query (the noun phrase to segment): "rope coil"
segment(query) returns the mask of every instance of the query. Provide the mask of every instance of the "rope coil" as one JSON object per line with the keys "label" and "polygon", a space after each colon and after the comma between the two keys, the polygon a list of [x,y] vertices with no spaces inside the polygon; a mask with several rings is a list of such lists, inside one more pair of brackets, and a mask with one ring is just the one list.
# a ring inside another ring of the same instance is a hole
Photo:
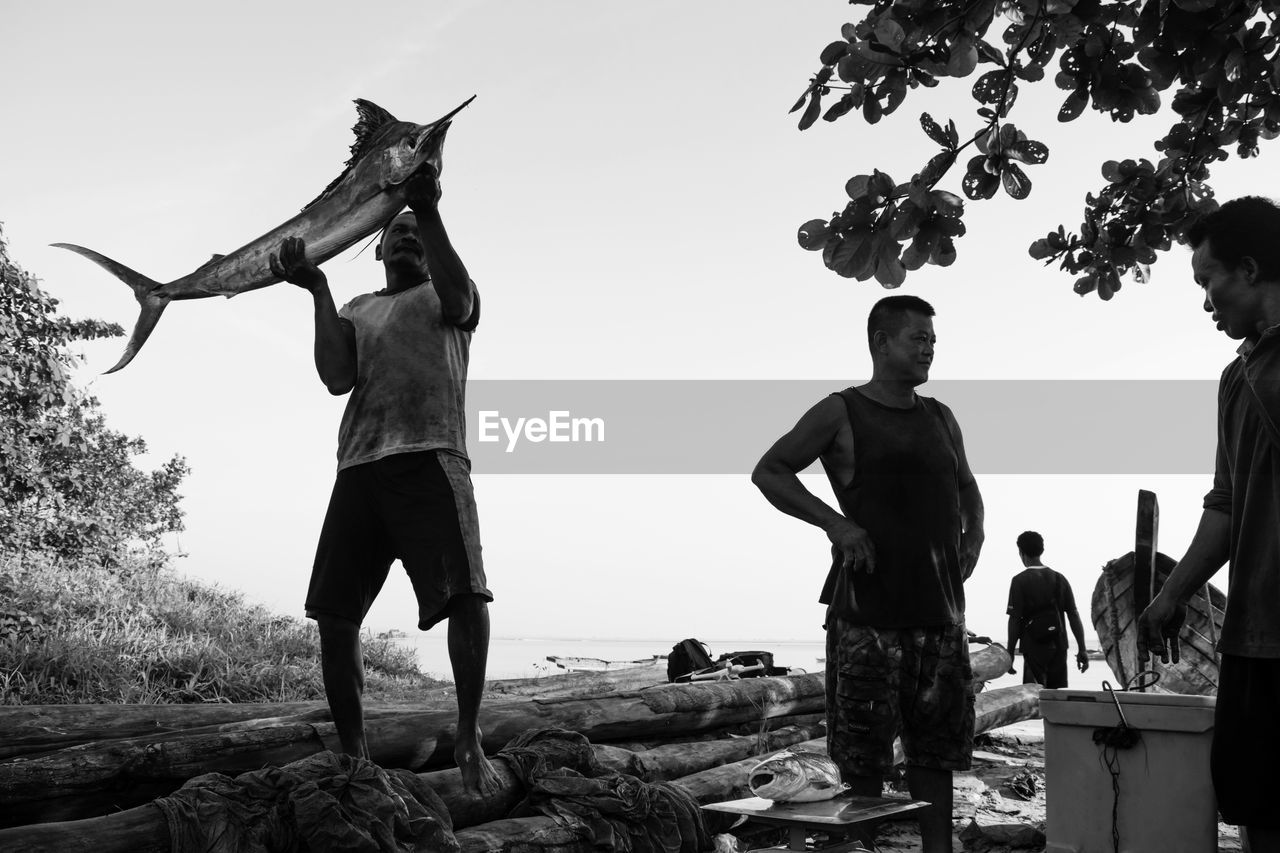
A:
{"label": "rope coil", "polygon": [[[1119,723],[1112,727],[1101,727],[1094,730],[1092,739],[1101,749],[1102,761],[1111,777],[1113,796],[1111,832],[1113,853],[1120,853],[1119,819],[1120,777],[1119,753],[1123,750],[1132,749],[1141,742],[1141,731],[1129,725],[1115,690],[1109,681],[1104,680],[1101,687],[1110,697],[1118,715]],[[1160,674],[1153,670],[1144,670],[1135,674],[1125,682],[1121,692],[1127,692],[1134,689],[1142,690],[1155,685],[1160,679]],[[1142,680],[1149,677],[1149,682]]]}

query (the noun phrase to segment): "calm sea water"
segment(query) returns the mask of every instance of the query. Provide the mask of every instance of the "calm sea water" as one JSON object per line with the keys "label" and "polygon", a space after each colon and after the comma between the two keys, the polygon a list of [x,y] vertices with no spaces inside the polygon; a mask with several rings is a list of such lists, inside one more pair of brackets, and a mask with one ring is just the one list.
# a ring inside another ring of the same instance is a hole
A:
{"label": "calm sea water", "polygon": [[[668,654],[674,641],[658,640],[561,639],[550,638],[493,638],[490,643],[488,678],[495,679],[553,676],[565,672],[547,660],[548,656],[594,657],[612,661],[644,661],[656,654]],[[722,653],[751,650],[771,651],[776,666],[784,666],[812,673],[824,671],[824,665],[818,661],[825,656],[825,645],[821,642],[754,640],[717,640],[707,639],[713,660]],[[452,680],[445,631],[440,631],[404,638],[397,641],[415,648],[419,668],[432,677]],[[1089,671],[1082,674],[1072,669],[1068,675],[1071,689],[1100,690],[1104,679],[1115,683],[1115,679],[1104,661],[1090,661]],[[987,685],[989,689],[1022,684],[1022,675],[1005,675]],[[1021,672],[1021,657],[1015,659],[1014,666]]]}
{"label": "calm sea water", "polygon": [[[647,661],[654,655],[664,655],[670,652],[676,640],[629,640],[530,638],[494,638],[490,641],[488,679],[518,678],[555,675],[565,672],[546,659],[551,656],[593,657],[611,661]],[[737,651],[762,650],[773,653],[775,665],[801,669],[807,672],[821,672],[822,666],[816,661],[826,653],[822,642],[715,640],[707,639],[713,661],[720,654]],[[452,679],[447,650],[446,632],[440,631],[411,636],[397,641],[414,647],[420,669],[431,677]]]}
{"label": "calm sea water", "polygon": [[[666,640],[627,640],[528,638],[492,638],[490,646],[488,673],[490,679],[541,677],[553,678],[565,671],[547,660],[548,656],[594,657],[612,661],[643,661],[656,654],[666,654],[674,643]],[[713,659],[726,652],[760,650],[772,652],[776,665],[812,673],[824,671],[824,665],[818,661],[825,655],[825,644],[821,642],[738,640],[706,640]],[[419,667],[433,677],[451,680],[445,631],[420,634],[396,640],[415,649]],[[1090,668],[1083,674],[1071,669],[1069,673],[1069,688],[1084,690],[1101,690],[1104,679],[1115,685],[1116,680],[1104,661],[1090,661]],[[1014,724],[1001,730],[1008,734],[1035,739],[1043,735],[1043,723],[1039,719]],[[1013,660],[1020,674],[1006,675],[987,684],[987,690],[1022,684],[1020,655]]]}

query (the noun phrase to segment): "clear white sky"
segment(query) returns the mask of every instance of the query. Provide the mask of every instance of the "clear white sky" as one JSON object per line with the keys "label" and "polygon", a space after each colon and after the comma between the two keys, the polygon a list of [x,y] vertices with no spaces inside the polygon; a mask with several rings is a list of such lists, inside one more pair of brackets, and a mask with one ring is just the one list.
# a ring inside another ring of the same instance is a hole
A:
{"label": "clear white sky", "polygon": [[[438,2],[221,4],[202,9],[162,2],[8,4],[0,72],[9,83],[0,149],[0,214],[13,256],[61,300],[65,314],[133,324],[138,309],[127,288],[86,260],[46,245],[62,240],[92,247],[161,282],[176,278],[289,218],[337,175],[347,155],[356,96],[371,99],[405,120],[430,121],[474,93],[478,99],[456,119],[446,146],[442,210],[456,247],[484,295],[484,319],[472,343],[472,379],[825,379],[834,391],[868,376],[864,316],[883,289],[838,278],[795,243],[798,224],[843,206],[845,179],[876,166],[904,181],[932,152],[916,121],[923,109],[970,132],[977,127],[967,81],[911,93],[903,109],[872,129],[851,117],[801,133],[788,110],[853,9],[843,2]],[[665,648],[682,637],[817,640],[823,613],[815,600],[829,560],[823,534],[770,508],[746,477],[498,477],[475,471],[496,636],[657,638]],[[312,372],[310,299],[287,284],[229,299],[173,303],[140,356],[121,373],[94,377],[117,359],[123,340],[85,345],[92,385],[115,428],[148,439],[154,464],[176,451],[189,459],[182,570],[298,616],[331,481],[340,399],[330,398]],[[1183,248],[1162,256],[1147,287],[1130,282],[1111,304],[1072,294],[1070,279],[1027,258],[1026,245],[1061,222],[1074,229],[1104,158],[1148,155],[1172,115],[1123,127],[1093,113],[1064,128],[1054,118],[1062,94],[1047,83],[1024,90],[1013,121],[1052,148],[1029,200],[969,203],[957,263],[912,274],[905,286],[937,307],[935,379],[1215,379],[1235,349],[1204,316]],[[1038,528],[1049,543],[1044,559],[1071,579],[1084,611],[1100,565],[1131,548],[1136,489],[1153,488],[1162,500],[1162,551],[1181,557],[1210,481],[1213,446],[1190,446],[1201,476],[979,476],[987,506],[987,546],[969,590],[970,628],[1000,637],[1017,533]],[[382,286],[372,251],[353,261],[354,250],[325,266],[338,301]],[[368,624],[413,627],[408,583],[396,569]],[[1259,162],[1216,166],[1219,197],[1273,191]],[[1007,427],[1014,435],[1046,428],[1030,410]],[[816,467],[813,488],[831,497]],[[1212,410],[1186,413],[1211,425]]]}

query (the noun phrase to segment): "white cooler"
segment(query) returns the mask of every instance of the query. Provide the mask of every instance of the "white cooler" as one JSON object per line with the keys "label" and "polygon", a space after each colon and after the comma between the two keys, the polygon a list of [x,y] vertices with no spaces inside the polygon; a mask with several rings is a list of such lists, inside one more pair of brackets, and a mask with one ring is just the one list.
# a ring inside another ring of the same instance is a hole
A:
{"label": "white cooler", "polygon": [[[1217,849],[1217,810],[1209,767],[1215,697],[1150,693],[1115,693],[1129,727],[1140,731],[1140,741],[1132,748],[1116,750],[1114,764],[1119,770],[1118,824],[1121,853],[1214,853]],[[1055,689],[1040,691],[1040,713],[1045,722],[1045,769],[1047,808],[1046,853],[1112,853],[1112,821],[1114,796],[1111,774],[1104,759],[1103,747],[1093,741],[1094,730],[1118,726],[1121,720],[1110,692]]]}

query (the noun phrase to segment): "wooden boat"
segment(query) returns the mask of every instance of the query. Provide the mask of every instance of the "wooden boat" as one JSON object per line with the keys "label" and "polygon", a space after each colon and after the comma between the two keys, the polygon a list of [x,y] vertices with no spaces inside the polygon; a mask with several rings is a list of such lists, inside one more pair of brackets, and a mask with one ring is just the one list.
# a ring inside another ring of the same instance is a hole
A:
{"label": "wooden boat", "polygon": [[591,657],[557,656],[547,656],[546,660],[569,672],[597,672],[644,667],[653,667],[656,671],[665,665],[666,655],[662,654],[646,659],[619,661],[613,661]]}
{"label": "wooden boat", "polygon": [[[1163,664],[1154,656],[1146,668],[1159,674],[1159,681],[1146,689],[1153,692],[1201,695],[1216,695],[1219,669],[1216,648],[1226,604],[1226,595],[1207,583],[1188,603],[1186,622],[1179,636],[1180,661]],[[1091,610],[1092,620],[1107,662],[1116,677],[1115,689],[1138,686],[1137,636],[1136,617],[1139,611],[1135,603],[1135,566],[1140,562],[1133,551],[1105,564],[1092,594]],[[1152,575],[1157,590],[1177,563],[1174,559],[1154,551]]]}

